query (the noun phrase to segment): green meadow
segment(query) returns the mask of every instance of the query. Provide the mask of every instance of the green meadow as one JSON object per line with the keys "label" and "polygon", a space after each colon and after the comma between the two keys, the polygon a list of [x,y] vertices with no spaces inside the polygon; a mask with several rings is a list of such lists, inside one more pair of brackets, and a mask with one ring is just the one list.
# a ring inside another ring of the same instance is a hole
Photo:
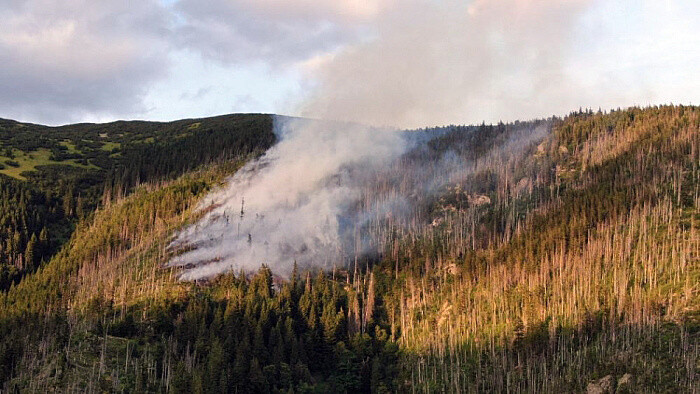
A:
{"label": "green meadow", "polygon": [[[90,164],[86,165],[78,163],[75,159],[60,161],[51,160],[51,152],[46,149],[41,149],[31,152],[24,152],[13,148],[14,158],[4,156],[0,156],[0,163],[5,167],[0,169],[0,173],[10,176],[17,179],[23,180],[26,178],[21,174],[25,172],[36,171],[37,166],[50,165],[65,165],[87,169],[97,169],[97,166]],[[67,146],[70,152],[71,148],[75,151],[75,145]]]}

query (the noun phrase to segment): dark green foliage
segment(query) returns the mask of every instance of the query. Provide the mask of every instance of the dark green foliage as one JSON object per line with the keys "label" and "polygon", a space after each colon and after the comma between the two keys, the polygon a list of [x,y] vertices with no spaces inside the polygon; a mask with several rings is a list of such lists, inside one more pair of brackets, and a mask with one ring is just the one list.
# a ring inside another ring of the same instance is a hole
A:
{"label": "dark green foliage", "polygon": [[[315,392],[394,392],[397,387],[399,349],[387,337],[380,327],[350,336],[346,330],[333,329],[334,336],[325,336],[320,333],[338,325],[336,315],[344,321],[347,308],[346,293],[342,285],[321,275],[310,281],[308,287],[297,286],[289,282],[273,285],[271,271],[264,267],[250,279],[228,273],[205,287],[193,286],[185,299],[169,301],[161,307],[134,306],[127,309],[114,309],[110,302],[96,299],[81,318],[80,329],[72,328],[64,315],[57,316],[44,340],[56,348],[68,348],[75,345],[71,336],[85,336],[96,343],[96,349],[107,345],[107,358],[117,358],[114,364],[108,362],[104,368],[123,368],[126,349],[112,349],[115,343],[127,341],[132,365],[146,366],[149,359],[154,361],[157,374],[146,379],[150,388],[175,392],[189,392],[199,389],[206,393],[229,392],[282,392],[311,390]],[[11,329],[16,323],[4,322],[0,327],[19,339],[12,342],[0,341],[3,350],[0,367],[2,381],[6,382],[24,349],[32,347],[38,336],[24,334]],[[121,371],[122,390],[134,391],[138,377],[135,370]],[[69,356],[66,369],[76,368],[77,360]],[[82,379],[75,383],[87,388],[90,383]],[[107,391],[118,387],[105,381]],[[229,294],[223,298],[217,295],[222,292]]]}
{"label": "dark green foliage", "polygon": [[[95,164],[103,168],[112,168],[108,176],[113,187],[129,187],[140,183],[179,175],[202,164],[244,155],[250,152],[263,151],[273,144],[275,139],[272,129],[272,118],[267,115],[229,115],[220,117],[195,120],[186,120],[169,123],[164,125],[142,122],[124,127],[127,135],[129,129],[148,130],[155,130],[150,132],[140,132],[135,140],[133,135],[129,140],[121,142],[121,156],[116,159],[103,159]],[[143,143],[149,138],[154,138],[154,143]]]}
{"label": "dark green foliage", "polygon": [[66,240],[65,229],[70,227],[69,215],[66,215],[60,200],[43,193],[31,185],[21,182],[0,174],[0,290],[6,290],[12,283],[16,283],[24,273],[31,272],[37,268],[41,262],[51,256],[59,245]]}

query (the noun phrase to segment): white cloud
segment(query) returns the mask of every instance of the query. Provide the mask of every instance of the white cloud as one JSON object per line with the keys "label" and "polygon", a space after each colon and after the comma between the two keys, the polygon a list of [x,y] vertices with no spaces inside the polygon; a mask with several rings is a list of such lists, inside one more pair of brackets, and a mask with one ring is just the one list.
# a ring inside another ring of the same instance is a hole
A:
{"label": "white cloud", "polygon": [[242,8],[253,11],[258,16],[286,21],[292,19],[297,19],[311,21],[325,20],[343,24],[349,24],[372,19],[395,2],[394,0],[338,0],[334,1],[318,0],[242,0],[234,2],[228,1],[223,4],[237,4],[237,8]]}
{"label": "white cloud", "polygon": [[169,120],[181,118],[210,116],[236,112],[279,112],[281,108],[289,107],[289,101],[296,100],[303,95],[294,69],[283,69],[274,71],[263,62],[254,62],[231,66],[203,58],[199,53],[189,50],[172,50],[167,58],[170,64],[168,75],[150,86],[147,93],[143,98],[144,105],[147,109],[142,116],[148,119],[159,120]]}
{"label": "white cloud", "polygon": [[135,3],[113,2],[28,0],[23,2],[5,2],[0,5],[3,21],[0,31],[0,116],[11,115],[18,118],[56,123],[82,119],[95,113],[129,114],[142,110],[139,99],[150,83],[160,77],[167,65],[163,60],[166,53],[167,15],[154,0]]}
{"label": "white cloud", "polygon": [[173,8],[180,15],[176,40],[179,45],[202,53],[209,58],[228,63],[242,63],[262,60],[274,66],[286,67],[291,63],[302,61],[366,37],[371,33],[373,19],[391,4],[391,0],[360,1],[356,0],[329,1],[311,0],[292,1],[286,0],[245,0],[235,1],[217,0],[204,3],[196,0],[179,0]]}

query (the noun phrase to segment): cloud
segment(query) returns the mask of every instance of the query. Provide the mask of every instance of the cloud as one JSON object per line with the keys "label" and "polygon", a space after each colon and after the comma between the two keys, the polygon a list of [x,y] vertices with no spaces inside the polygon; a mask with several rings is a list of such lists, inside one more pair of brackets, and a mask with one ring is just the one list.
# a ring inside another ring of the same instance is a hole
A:
{"label": "cloud", "polygon": [[[234,83],[241,79],[236,76],[253,69],[266,70],[272,67],[287,80],[296,62],[303,62],[316,55],[321,55],[364,37],[372,19],[393,0],[358,1],[352,0],[333,2],[311,0],[293,1],[271,0],[214,1],[200,2],[185,0],[170,2],[151,0],[137,2],[70,0],[64,1],[42,0],[8,1],[0,3],[3,20],[0,32],[0,116],[53,124],[75,121],[147,117],[174,103],[162,100],[154,105],[150,100],[167,84],[174,87],[191,79],[202,80],[202,68],[226,68]],[[211,113],[195,104],[171,116],[184,117]],[[227,82],[219,80],[223,73],[218,73],[193,90]],[[179,57],[185,54],[202,62],[189,61],[182,63],[192,68],[183,72]],[[249,89],[242,85],[230,94],[234,98],[248,95]],[[279,97],[283,94],[264,93],[265,97]],[[180,90],[173,100],[177,101],[185,91]],[[272,103],[263,101],[263,108],[269,109]],[[218,94],[203,100],[210,103]],[[284,86],[299,84],[285,81]]]}
{"label": "cloud", "polygon": [[291,71],[281,70],[272,71],[271,67],[259,63],[247,64],[243,63],[231,65],[204,58],[201,54],[190,50],[171,50],[168,57],[169,63],[168,77],[151,84],[143,101],[148,109],[144,115],[147,119],[164,121],[189,117],[203,117],[235,112],[261,112],[274,113],[284,106],[277,103],[295,100],[302,95],[298,80]]}
{"label": "cloud", "polygon": [[0,10],[4,17],[0,37],[0,115],[9,114],[17,118],[56,123],[84,119],[95,114],[129,115],[143,110],[139,98],[153,81],[163,77],[167,71],[166,55],[169,17],[160,4],[154,1],[126,2],[99,2],[74,0],[64,1],[31,0],[1,3]]}
{"label": "cloud", "polygon": [[568,71],[583,88],[578,90],[580,102],[576,105],[608,108],[621,106],[669,103],[697,104],[700,99],[700,76],[697,72],[697,66],[700,62],[700,24],[696,23],[694,16],[700,14],[700,2],[690,1],[666,1],[662,2],[644,2],[633,8],[624,2],[602,2],[585,15],[581,24],[574,28],[577,39],[576,45],[577,51],[569,62]]}
{"label": "cloud", "polygon": [[370,34],[372,20],[391,4],[393,0],[372,0],[368,1],[352,0],[329,1],[319,0],[245,0],[235,1],[217,0],[205,2],[194,0],[181,0],[173,7],[179,16],[177,43],[184,47],[198,51],[211,58],[230,63],[262,61],[275,66],[288,66],[292,63],[306,60],[311,57],[335,50],[349,42],[355,42]]}

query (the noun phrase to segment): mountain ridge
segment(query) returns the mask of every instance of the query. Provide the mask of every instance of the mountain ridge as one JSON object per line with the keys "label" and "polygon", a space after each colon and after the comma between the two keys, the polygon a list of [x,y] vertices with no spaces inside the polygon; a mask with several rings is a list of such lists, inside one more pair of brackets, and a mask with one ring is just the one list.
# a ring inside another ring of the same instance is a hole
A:
{"label": "mountain ridge", "polygon": [[256,273],[225,273],[205,285],[178,281],[175,268],[162,268],[170,234],[198,217],[196,202],[256,153],[186,172],[178,178],[143,184],[127,195],[111,196],[94,214],[80,222],[71,242],[49,263],[0,294],[2,387],[30,390],[182,391],[186,392],[401,391],[414,387],[422,391],[583,391],[591,380],[633,374],[636,387],[621,387],[617,392],[697,390],[697,358],[700,306],[698,299],[698,158],[700,111],[697,107],[662,106],[601,113],[579,111],[555,122],[551,134],[513,154],[498,150],[512,126],[485,126],[446,134],[429,149],[458,151],[463,159],[475,154],[484,164],[461,182],[442,189],[415,227],[397,234],[379,259],[347,271],[294,272],[287,282],[273,284],[273,273],[266,266]]}

